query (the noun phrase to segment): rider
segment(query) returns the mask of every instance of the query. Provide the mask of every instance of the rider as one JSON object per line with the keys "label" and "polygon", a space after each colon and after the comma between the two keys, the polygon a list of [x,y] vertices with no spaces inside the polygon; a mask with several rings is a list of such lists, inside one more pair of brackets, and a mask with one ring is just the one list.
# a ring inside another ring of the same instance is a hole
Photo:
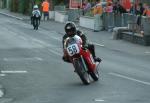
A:
{"label": "rider", "polygon": [[[41,14],[38,8],[38,5],[35,5],[34,4],[32,13],[31,18],[31,24],[33,24],[33,21],[35,18],[37,23],[38,21],[40,25]],[[34,27],[34,29],[35,29],[35,28]]]}
{"label": "rider", "polygon": [[[62,40],[63,46],[63,50],[64,48],[64,43],[67,37],[75,37],[73,36],[78,35],[80,38],[81,36],[83,48],[87,49],[86,48],[91,52],[91,53],[96,63],[97,62],[101,62],[101,59],[100,58],[95,56],[95,49],[94,45],[87,42],[87,38],[83,33],[83,32],[76,28],[76,26],[74,22],[70,22],[66,23],[65,27],[65,31],[66,33],[63,37],[63,42]],[[66,57],[68,56],[63,55],[62,59],[67,62],[70,62],[69,58]]]}

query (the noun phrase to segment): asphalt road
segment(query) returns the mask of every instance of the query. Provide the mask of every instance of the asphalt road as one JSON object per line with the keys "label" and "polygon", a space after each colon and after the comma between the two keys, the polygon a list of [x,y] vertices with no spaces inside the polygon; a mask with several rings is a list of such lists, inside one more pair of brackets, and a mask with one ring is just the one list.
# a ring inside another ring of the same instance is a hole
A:
{"label": "asphalt road", "polygon": [[[73,72],[74,70],[72,64],[64,63],[61,58],[62,56],[62,46],[61,41],[63,30],[63,25],[55,22],[48,22],[52,24],[42,22],[39,31],[34,30],[28,21],[24,22],[19,20],[7,17],[0,15],[0,69],[1,71],[0,82],[5,89],[5,98],[12,98],[12,101],[9,103],[150,103],[150,67],[149,60],[150,62],[150,57],[149,53],[145,53],[148,47],[143,47],[138,45],[134,45],[126,42],[121,41],[117,41],[111,42],[111,37],[108,33],[104,32],[100,32],[90,36],[91,31],[89,30],[86,31],[88,36],[90,40],[96,44],[96,54],[101,57],[103,61],[100,66],[100,80],[97,82],[93,82],[87,86],[83,85],[78,76]],[[118,44],[119,42],[118,49],[114,45]],[[130,50],[125,52],[125,48]]]}

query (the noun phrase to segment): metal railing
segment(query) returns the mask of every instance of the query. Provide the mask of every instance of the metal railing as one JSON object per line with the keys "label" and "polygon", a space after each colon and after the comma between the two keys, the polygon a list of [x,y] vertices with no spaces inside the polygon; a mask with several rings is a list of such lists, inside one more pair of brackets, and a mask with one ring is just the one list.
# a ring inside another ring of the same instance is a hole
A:
{"label": "metal railing", "polygon": [[144,34],[149,35],[150,35],[150,27],[149,29],[150,25],[150,17],[148,17],[142,16],[141,19],[141,23],[139,26],[137,23],[138,16],[128,13],[119,14],[111,13],[103,13],[103,19],[102,17],[103,21],[103,25],[105,30],[111,30],[115,27],[127,27],[133,31],[133,32],[137,32],[144,31]]}

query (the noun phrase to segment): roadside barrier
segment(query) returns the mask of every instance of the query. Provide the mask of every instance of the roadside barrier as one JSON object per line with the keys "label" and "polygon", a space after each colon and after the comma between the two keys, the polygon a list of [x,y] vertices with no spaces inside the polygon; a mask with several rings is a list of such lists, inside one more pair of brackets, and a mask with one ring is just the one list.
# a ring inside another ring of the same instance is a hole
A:
{"label": "roadside barrier", "polygon": [[106,31],[107,30],[111,29],[111,30],[115,27],[127,27],[130,22],[130,24],[133,23],[135,24],[136,22],[136,18],[138,18],[134,15],[127,13],[122,14],[108,13],[103,13],[103,25]]}
{"label": "roadside barrier", "polygon": [[144,35],[149,35],[150,37],[150,17],[142,17],[142,18],[141,22],[143,27]]}
{"label": "roadside barrier", "polygon": [[105,30],[112,30],[115,26],[115,22],[114,18],[115,20],[114,15],[113,13],[103,13],[102,19],[103,21],[103,26]]}

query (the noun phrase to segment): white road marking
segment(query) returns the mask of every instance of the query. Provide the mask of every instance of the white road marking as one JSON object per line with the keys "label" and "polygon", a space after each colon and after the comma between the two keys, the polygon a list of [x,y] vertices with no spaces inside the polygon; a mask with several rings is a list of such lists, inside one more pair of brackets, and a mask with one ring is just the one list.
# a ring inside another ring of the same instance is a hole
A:
{"label": "white road marking", "polygon": [[6,74],[13,73],[29,73],[26,71],[20,71],[18,70],[10,71],[4,70],[6,71],[2,71],[0,72]]}
{"label": "white road marking", "polygon": [[23,40],[26,40],[27,42],[28,39],[21,35],[16,36]]}
{"label": "white road marking", "polygon": [[61,41],[62,40],[58,37],[56,37],[52,36],[51,38],[55,40]]}
{"label": "white road marking", "polygon": [[104,102],[104,100],[102,99],[94,99],[95,102]]}
{"label": "white road marking", "polygon": [[0,74],[1,78],[3,76],[7,76],[4,74]]}
{"label": "white road marking", "polygon": [[0,97],[1,99],[4,95],[4,93],[1,89],[0,91]]}
{"label": "white road marking", "polygon": [[12,98],[8,98],[2,97],[4,98],[0,98],[0,103],[12,103],[13,99]]}
{"label": "white road marking", "polygon": [[36,42],[42,45],[43,46],[47,46],[49,45],[45,42],[41,40],[35,38],[31,38],[30,36],[30,39],[34,42]]}
{"label": "white road marking", "polygon": [[57,56],[62,56],[62,54],[58,52],[51,49],[47,49],[54,54],[59,55]]}
{"label": "white road marking", "polygon": [[34,61],[42,61],[43,59],[39,57],[33,57],[31,58],[3,58],[4,61],[23,61],[27,60]]}
{"label": "white road marking", "polygon": [[43,61],[43,59],[39,57],[34,57],[35,59],[39,61]]}
{"label": "white road marking", "polygon": [[101,47],[104,47],[104,45],[94,42],[92,42],[93,44]]}
{"label": "white road marking", "polygon": [[120,74],[114,73],[108,73],[111,75],[122,78],[130,80],[136,82],[143,84],[148,85],[150,86],[150,82],[147,82],[133,78],[125,76]]}
{"label": "white road marking", "polygon": [[146,51],[145,54],[150,54],[150,52],[148,51]]}

